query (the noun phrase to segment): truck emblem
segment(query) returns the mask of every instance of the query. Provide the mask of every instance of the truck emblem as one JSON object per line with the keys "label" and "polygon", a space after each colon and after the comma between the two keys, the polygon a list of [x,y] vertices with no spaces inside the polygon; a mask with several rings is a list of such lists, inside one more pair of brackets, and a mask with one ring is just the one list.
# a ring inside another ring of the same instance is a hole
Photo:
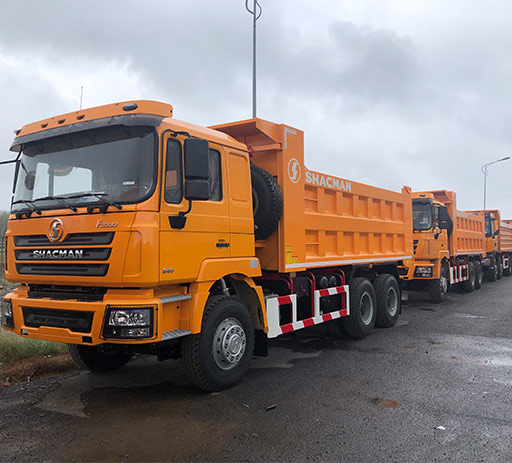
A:
{"label": "truck emblem", "polygon": [[62,237],[64,232],[63,223],[60,219],[56,218],[57,219],[53,219],[50,223],[48,236],[51,241],[59,241]]}
{"label": "truck emblem", "polygon": [[288,174],[290,179],[293,183],[297,183],[300,180],[301,176],[301,168],[300,164],[297,159],[293,158],[289,160],[288,167]]}

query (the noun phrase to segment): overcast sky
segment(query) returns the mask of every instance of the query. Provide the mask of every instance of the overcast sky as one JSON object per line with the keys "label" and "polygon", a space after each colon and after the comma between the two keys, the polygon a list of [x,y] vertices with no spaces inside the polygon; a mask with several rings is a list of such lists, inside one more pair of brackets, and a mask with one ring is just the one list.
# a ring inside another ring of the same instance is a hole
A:
{"label": "overcast sky", "polygon": [[[305,159],[307,168],[398,191],[405,184],[416,190],[449,189],[456,190],[460,209],[483,208],[483,175],[479,168],[486,163],[512,154],[512,2],[508,0],[278,0],[259,0],[264,10],[258,22],[258,117],[304,129],[306,145]],[[129,99],[154,99],[174,104],[174,117],[206,126],[251,117],[251,63],[252,17],[245,11],[244,0],[0,0],[0,158],[9,159],[13,131],[26,123],[79,109],[80,87],[84,85],[84,108]],[[487,185],[487,208],[500,208],[506,218],[512,218],[512,159],[490,167]],[[0,210],[9,208],[13,170],[2,165],[0,172]]]}

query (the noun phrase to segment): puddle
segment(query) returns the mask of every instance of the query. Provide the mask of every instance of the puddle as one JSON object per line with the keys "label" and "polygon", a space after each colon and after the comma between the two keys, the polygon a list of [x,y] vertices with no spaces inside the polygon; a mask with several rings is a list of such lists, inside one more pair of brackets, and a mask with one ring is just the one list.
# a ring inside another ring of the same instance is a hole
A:
{"label": "puddle", "polygon": [[271,352],[269,352],[269,356],[265,358],[254,358],[249,369],[278,368],[285,369],[294,367],[293,360],[309,359],[319,357],[322,351],[319,351],[308,353],[295,352],[289,349],[273,347]]}

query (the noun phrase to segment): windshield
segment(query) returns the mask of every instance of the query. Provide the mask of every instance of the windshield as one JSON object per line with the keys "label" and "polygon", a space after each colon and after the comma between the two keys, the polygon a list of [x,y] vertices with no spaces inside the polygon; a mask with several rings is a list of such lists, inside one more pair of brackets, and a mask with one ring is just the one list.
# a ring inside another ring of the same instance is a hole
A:
{"label": "windshield", "polygon": [[430,203],[413,203],[413,230],[428,230],[432,228],[432,209]]}
{"label": "windshield", "polygon": [[69,205],[84,206],[107,202],[119,204],[135,203],[147,198],[153,192],[156,179],[156,162],[155,137],[152,127],[134,127],[114,126],[33,142],[24,146],[19,168],[12,208],[13,212],[34,208],[41,209],[49,209],[69,207]]}

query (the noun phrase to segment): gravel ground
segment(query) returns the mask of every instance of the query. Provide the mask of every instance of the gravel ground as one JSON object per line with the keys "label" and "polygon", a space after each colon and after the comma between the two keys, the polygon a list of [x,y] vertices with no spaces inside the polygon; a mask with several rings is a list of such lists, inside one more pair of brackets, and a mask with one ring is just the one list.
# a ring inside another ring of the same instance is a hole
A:
{"label": "gravel ground", "polygon": [[180,361],[158,362],[150,357],[138,357],[119,372],[102,375],[80,372],[0,389],[0,458],[4,461],[303,461],[472,461],[510,462],[512,458],[512,321],[512,278],[505,278],[471,294],[450,293],[445,303],[435,306],[418,294],[406,308],[395,328],[388,330],[376,330],[366,340],[356,341],[324,337],[321,329],[310,329],[273,341],[268,359],[256,359],[242,384],[226,392],[209,394],[194,389],[187,381]]}

